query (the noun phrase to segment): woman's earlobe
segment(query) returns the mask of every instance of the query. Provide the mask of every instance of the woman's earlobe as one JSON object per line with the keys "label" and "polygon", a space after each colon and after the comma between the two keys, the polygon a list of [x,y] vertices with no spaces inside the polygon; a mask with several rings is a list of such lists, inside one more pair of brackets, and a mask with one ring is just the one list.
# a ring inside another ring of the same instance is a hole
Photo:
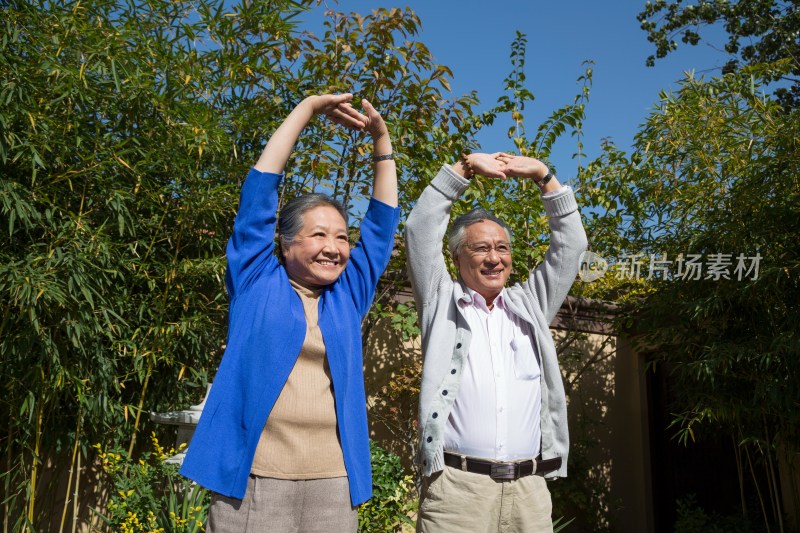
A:
{"label": "woman's earlobe", "polygon": [[284,243],[282,238],[278,235],[277,242],[275,248],[275,254],[281,264],[285,263],[285,255],[286,251]]}

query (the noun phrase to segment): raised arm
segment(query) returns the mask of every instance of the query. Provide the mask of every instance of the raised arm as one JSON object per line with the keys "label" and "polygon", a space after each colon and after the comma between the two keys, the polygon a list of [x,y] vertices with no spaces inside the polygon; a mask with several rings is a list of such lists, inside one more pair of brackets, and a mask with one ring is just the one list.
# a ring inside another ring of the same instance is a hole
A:
{"label": "raised arm", "polygon": [[438,292],[452,282],[447,272],[442,243],[446,233],[452,205],[468,187],[470,182],[467,175],[472,173],[499,179],[505,178],[503,163],[496,159],[497,154],[474,153],[467,156],[469,171],[461,161],[450,165],[444,165],[439,172],[421,194],[406,222],[406,243],[408,271],[421,319],[426,320],[425,307],[437,298]]}
{"label": "raised arm", "polygon": [[301,132],[314,115],[323,114],[328,116],[333,122],[351,128],[360,129],[365,126],[365,117],[355,110],[350,103],[353,97],[351,93],[336,95],[320,95],[307,97],[289,114],[281,125],[270,138],[255,166],[260,172],[282,173],[295,144]]}
{"label": "raised arm", "polygon": [[574,281],[578,271],[580,254],[586,249],[587,241],[572,188],[562,186],[551,173],[545,164],[534,158],[500,153],[497,158],[505,164],[505,171],[508,176],[534,180],[540,189],[550,228],[550,243],[543,262],[532,271],[523,286],[533,294],[548,323],[552,320],[566,297]]}
{"label": "raised arm", "polygon": [[233,232],[226,250],[228,266],[226,273],[226,281],[231,298],[235,298],[238,291],[263,272],[263,267],[275,259],[273,253],[276,212],[278,205],[278,185],[288,158],[301,131],[315,114],[325,114],[334,122],[353,128],[363,128],[367,119],[350,106],[351,94],[313,96],[304,99],[287,117],[271,137],[243,186]]}
{"label": "raised arm", "polygon": [[392,146],[387,126],[381,116],[368,100],[364,99],[362,104],[366,118],[365,130],[371,135],[373,143],[373,158],[379,159],[374,162],[374,173],[373,198],[393,207],[398,206],[397,173],[394,158],[382,158],[380,156],[392,155]]}

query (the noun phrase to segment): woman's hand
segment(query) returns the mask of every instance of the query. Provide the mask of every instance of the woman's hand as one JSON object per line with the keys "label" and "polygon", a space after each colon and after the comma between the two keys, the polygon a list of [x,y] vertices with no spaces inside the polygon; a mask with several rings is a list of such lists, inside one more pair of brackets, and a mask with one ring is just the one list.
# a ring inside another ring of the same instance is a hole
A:
{"label": "woman's hand", "polygon": [[393,152],[392,145],[388,129],[382,117],[369,101],[362,99],[362,104],[365,114],[365,125],[363,129],[371,136],[373,143],[373,157],[381,157],[373,163],[375,174],[373,190],[373,198],[393,207],[398,206],[397,177],[397,171],[396,164],[393,158],[379,156],[391,156]]}
{"label": "woman's hand", "polygon": [[264,172],[282,173],[294,146],[300,134],[312,117],[316,115],[326,115],[335,123],[354,129],[363,129],[367,121],[366,117],[354,109],[350,103],[353,97],[350,93],[335,95],[320,95],[307,97],[299,104],[293,110],[273,134],[255,165],[256,170]]}
{"label": "woman's hand", "polygon": [[351,93],[336,95],[320,95],[308,97],[306,100],[311,107],[314,115],[325,115],[333,122],[340,125],[354,129],[364,129],[368,122],[367,117],[357,111],[351,104],[353,97]]}
{"label": "woman's hand", "polygon": [[385,136],[388,137],[389,134],[388,129],[381,115],[368,100],[362,98],[362,104],[365,114],[366,122],[363,129],[372,136],[373,142]]}

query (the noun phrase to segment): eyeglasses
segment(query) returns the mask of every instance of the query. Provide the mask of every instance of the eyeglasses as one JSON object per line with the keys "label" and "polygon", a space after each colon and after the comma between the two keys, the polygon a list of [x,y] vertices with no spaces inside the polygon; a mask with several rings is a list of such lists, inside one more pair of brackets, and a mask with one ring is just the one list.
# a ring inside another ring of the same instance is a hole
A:
{"label": "eyeglasses", "polygon": [[487,243],[480,242],[478,243],[465,245],[465,247],[473,256],[487,256],[493,249],[499,255],[503,256],[511,254],[511,244],[508,242],[499,242],[494,245],[491,245]]}

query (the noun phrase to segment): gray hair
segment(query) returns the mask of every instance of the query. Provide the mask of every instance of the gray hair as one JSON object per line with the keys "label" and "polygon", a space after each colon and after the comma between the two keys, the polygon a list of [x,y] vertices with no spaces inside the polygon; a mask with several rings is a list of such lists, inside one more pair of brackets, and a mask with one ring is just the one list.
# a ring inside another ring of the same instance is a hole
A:
{"label": "gray hair", "polygon": [[473,224],[484,221],[489,221],[494,222],[503,228],[508,238],[509,242],[513,242],[513,238],[512,231],[506,223],[492,214],[484,208],[479,207],[457,217],[454,221],[448,235],[448,249],[453,258],[461,251],[466,239],[466,228]]}
{"label": "gray hair", "polygon": [[[341,202],[325,194],[319,193],[309,193],[292,199],[281,209],[277,227],[277,231],[281,245],[287,246],[291,244],[304,225],[303,215],[307,212],[315,208],[325,206],[332,207],[337,210],[344,220],[346,228],[348,225],[348,215],[347,211]],[[281,250],[279,245],[277,251],[279,258],[283,259]]]}

